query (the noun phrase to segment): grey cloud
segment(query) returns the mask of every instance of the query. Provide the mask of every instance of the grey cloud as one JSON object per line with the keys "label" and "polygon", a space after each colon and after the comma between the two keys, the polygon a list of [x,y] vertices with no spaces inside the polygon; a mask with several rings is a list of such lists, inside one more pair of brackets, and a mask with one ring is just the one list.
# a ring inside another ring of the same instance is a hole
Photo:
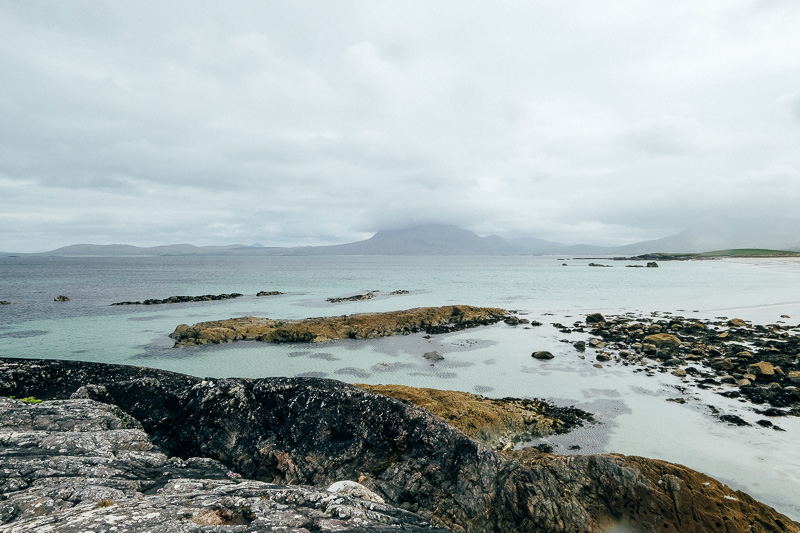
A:
{"label": "grey cloud", "polygon": [[0,32],[14,45],[0,51],[0,115],[0,249],[25,251],[89,240],[138,244],[260,242],[267,244],[325,244],[355,240],[380,229],[430,222],[452,222],[480,232],[530,235],[570,242],[624,241],[659,237],[681,230],[689,221],[708,213],[765,212],[793,216],[800,186],[797,121],[800,117],[794,59],[784,51],[799,48],[800,6],[787,2],[744,6],[626,3],[567,5],[538,2],[492,6],[469,2],[231,4],[192,2],[122,4],[80,0],[64,4],[6,3],[0,7]]}

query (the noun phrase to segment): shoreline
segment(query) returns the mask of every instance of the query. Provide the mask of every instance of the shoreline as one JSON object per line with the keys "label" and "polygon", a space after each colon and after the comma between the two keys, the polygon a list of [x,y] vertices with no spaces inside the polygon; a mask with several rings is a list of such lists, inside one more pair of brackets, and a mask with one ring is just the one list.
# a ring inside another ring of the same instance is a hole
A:
{"label": "shoreline", "polygon": [[758,521],[780,531],[798,531],[800,525],[744,494],[690,469],[663,461],[618,455],[561,456],[528,452],[515,459],[489,450],[423,410],[331,380],[273,378],[210,380],[140,367],[60,361],[0,359],[0,392],[46,397],[83,398],[115,406],[134,419],[168,453],[179,453],[182,458],[211,456],[243,477],[274,483],[325,485],[341,479],[355,479],[389,503],[399,505],[436,525],[475,532],[528,531],[596,531],[617,520],[643,531],[707,531],[726,519],[742,525]]}

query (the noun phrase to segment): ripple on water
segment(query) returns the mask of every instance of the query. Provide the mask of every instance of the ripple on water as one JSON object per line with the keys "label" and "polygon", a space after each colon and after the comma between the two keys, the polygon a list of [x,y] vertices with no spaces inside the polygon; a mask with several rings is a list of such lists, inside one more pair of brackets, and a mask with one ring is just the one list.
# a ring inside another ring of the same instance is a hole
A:
{"label": "ripple on water", "polygon": [[481,394],[491,392],[495,390],[495,387],[482,385],[477,385],[473,387],[474,392]]}
{"label": "ripple on water", "polygon": [[21,331],[13,331],[6,333],[0,333],[0,338],[13,338],[17,339],[33,337],[45,335],[49,333],[48,331],[44,330],[25,330]]}

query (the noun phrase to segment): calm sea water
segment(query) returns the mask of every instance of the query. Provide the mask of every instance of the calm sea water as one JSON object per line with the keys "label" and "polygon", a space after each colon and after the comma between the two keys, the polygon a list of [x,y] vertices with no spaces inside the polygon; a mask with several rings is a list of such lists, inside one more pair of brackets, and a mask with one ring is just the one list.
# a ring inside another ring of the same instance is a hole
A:
{"label": "calm sea water", "polygon": [[[562,334],[549,324],[582,321],[587,313],[672,313],[700,318],[739,317],[761,323],[800,323],[800,261],[776,259],[662,262],[658,269],[624,268],[625,262],[593,260],[613,268],[588,268],[589,261],[563,257],[249,257],[46,258],[28,256],[0,258],[0,299],[14,302],[0,308],[0,354],[25,358],[42,357],[140,365],[211,377],[320,376],[351,382],[392,383],[476,392],[489,396],[545,397],[563,405],[575,405],[596,413],[600,423],[548,441],[561,453],[621,452],[678,462],[707,473],[766,502],[795,519],[800,519],[800,424],[796,418],[774,420],[785,432],[755,426],[740,428],[721,423],[713,417],[709,405],[752,422],[761,418],[750,405],[721,397],[713,391],[684,390],[680,380],[666,373],[650,377],[613,364],[595,369],[593,357],[580,358],[568,342],[587,338],[581,334]],[[421,334],[368,341],[340,341],[310,345],[273,345],[253,343],[174,349],[168,335],[180,324],[250,315],[277,318],[299,318],[455,304],[504,307],[546,324],[535,329],[501,324],[425,339]],[[149,306],[110,306],[113,302],[232,292],[246,294],[235,300]],[[378,290],[373,300],[332,304],[325,298],[346,296]],[[446,358],[433,366],[420,356],[435,348]],[[543,348],[556,354],[555,360],[532,360],[530,353]],[[255,297],[262,289],[283,291],[281,296]],[[686,404],[667,403],[666,398],[686,398]],[[70,302],[53,302],[54,296],[68,295]],[[410,294],[389,295],[400,288]]]}

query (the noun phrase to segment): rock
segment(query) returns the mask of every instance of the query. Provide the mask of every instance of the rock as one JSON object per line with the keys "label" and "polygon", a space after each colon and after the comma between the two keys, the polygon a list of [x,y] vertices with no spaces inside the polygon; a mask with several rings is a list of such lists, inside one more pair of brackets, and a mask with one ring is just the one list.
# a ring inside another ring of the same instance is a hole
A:
{"label": "rock", "polygon": [[649,262],[647,262],[646,267],[649,268],[658,268],[658,266],[657,262],[653,261]]}
{"label": "rock", "polygon": [[215,460],[199,458],[170,458],[153,444],[137,422],[114,406],[84,399],[49,401],[37,405],[0,397],[0,457],[3,463],[0,479],[3,494],[0,515],[0,530],[17,532],[156,531],[171,533],[190,531],[220,531],[219,526],[247,526],[249,531],[303,531],[363,531],[386,532],[387,528],[429,532],[431,527],[413,514],[385,505],[381,498],[361,485],[350,482],[335,483],[326,491],[314,487],[277,485],[243,478]]}
{"label": "rock", "polygon": [[0,305],[11,305],[12,302],[10,301],[2,300],[1,302],[0,300]]}
{"label": "rock", "polygon": [[576,341],[573,345],[578,352],[585,352],[586,348],[586,342],[584,341]]}
{"label": "rock", "polygon": [[457,427],[467,435],[492,448],[499,449],[507,445],[556,434],[563,434],[594,420],[592,414],[573,407],[558,407],[542,400],[509,398],[495,399],[463,392],[411,387],[400,385],[371,385],[357,384],[359,388],[382,395],[408,401],[417,406],[428,410],[441,419]]}
{"label": "rock", "polygon": [[224,300],[238,298],[244,296],[240,293],[229,293],[229,294],[190,296],[171,296],[165,299],[147,299],[143,301],[127,301],[112,303],[111,306],[134,305],[156,305],[182,303]]}
{"label": "rock", "polygon": [[439,361],[444,359],[444,358],[441,353],[437,352],[439,351],[434,350],[434,351],[427,352],[422,356],[426,359],[430,361]]}
{"label": "rock", "polygon": [[70,301],[70,298],[66,296],[62,295],[61,295],[54,297],[54,301],[61,302],[65,302]]}
{"label": "rock", "polygon": [[510,316],[504,319],[504,323],[515,326],[519,324],[520,324],[520,319],[514,316]]}
{"label": "rock", "polygon": [[351,497],[383,504],[384,500],[378,495],[362,485],[353,481],[346,480],[336,482],[329,486],[326,491],[344,495]]}
{"label": "rock", "polygon": [[596,360],[599,361],[603,362],[610,361],[611,357],[608,353],[604,352],[599,352],[596,356]]}
{"label": "rock", "polygon": [[736,318],[735,318],[728,320],[727,324],[732,327],[744,328],[747,327],[747,323],[744,320]]}
{"label": "rock", "polygon": [[736,381],[736,385],[740,387],[750,386],[752,384],[751,380],[746,378],[743,378]]}
{"label": "rock", "polygon": [[278,320],[254,317],[245,317],[198,323],[191,326],[181,325],[169,336],[176,341],[174,347],[240,341],[255,341],[281,343],[290,342],[317,342],[339,339],[359,339],[376,338],[400,334],[408,334],[424,331],[430,334],[450,332],[499,322],[508,315],[503,309],[474,307],[463,305],[452,306],[417,308],[401,311],[357,314],[297,320]]}
{"label": "rock", "polygon": [[646,336],[643,340],[646,343],[654,345],[657,348],[661,350],[666,349],[673,349],[681,346],[681,340],[674,335],[665,333],[660,333]]}
{"label": "rock", "polygon": [[736,366],[734,362],[727,358],[719,358],[712,360],[710,366],[715,369],[719,370],[728,371],[733,370]]}
{"label": "rock", "polygon": [[258,297],[282,295],[283,293],[279,291],[261,291],[256,294],[257,298]]}
{"label": "rock", "polygon": [[765,361],[761,361],[757,363],[751,364],[747,367],[748,373],[753,375],[757,377],[760,376],[773,376],[775,373],[774,366],[770,363]]}
{"label": "rock", "polygon": [[532,357],[541,360],[547,360],[552,359],[555,357],[554,356],[551,352],[547,351],[537,351],[532,353]]}
{"label": "rock", "polygon": [[372,291],[365,293],[346,297],[332,298],[326,298],[326,302],[327,301],[331,303],[336,303],[367,300],[374,298],[376,294]]}
{"label": "rock", "polygon": [[800,371],[791,371],[787,373],[787,379],[795,383],[800,383]]}
{"label": "rock", "polygon": [[606,321],[602,314],[598,313],[591,313],[593,314],[589,314],[586,318],[586,324],[594,324],[605,323]]}
{"label": "rock", "polygon": [[598,264],[598,263],[591,262],[587,265],[590,267],[602,267],[604,268],[611,267],[611,265]]}
{"label": "rock", "polygon": [[682,378],[687,376],[687,372],[683,369],[679,368],[677,368],[670,373],[675,376],[680,377]]}
{"label": "rock", "polygon": [[[624,523],[631,530],[648,532],[665,531],[697,532],[719,530],[723,523],[728,531],[747,531],[754,522],[764,531],[796,531],[800,525],[746,495],[686,467],[654,460],[616,455],[561,456],[541,453],[537,450],[508,451],[508,456],[487,448],[428,412],[407,402],[379,396],[342,383],[323,379],[283,378],[245,379],[203,379],[152,369],[75,362],[0,358],[0,394],[31,395],[42,398],[66,397],[88,383],[104,388],[108,401],[135,419],[167,456],[212,457],[241,476],[241,483],[225,480],[169,496],[177,482],[165,485],[163,493],[143,497],[155,503],[160,520],[198,519],[208,524],[268,515],[257,504],[261,492],[269,499],[268,485],[288,483],[326,487],[339,480],[356,479],[391,505],[400,505],[436,526],[472,533],[519,531],[597,532],[612,524]],[[180,506],[241,488],[248,490],[217,502],[222,508],[202,504],[182,512]],[[90,517],[116,512],[113,494],[108,506],[98,508],[93,500]],[[320,530],[329,521],[315,524],[286,523],[297,529]],[[324,513],[336,504],[324,502],[310,510]],[[134,522],[123,515],[117,526]],[[345,508],[341,513],[340,518],[355,515]],[[360,531],[344,523],[340,530]],[[391,517],[390,509],[375,507]],[[141,529],[155,529],[150,522]],[[333,498],[346,498],[323,491]],[[11,469],[2,469],[4,479]]]}

